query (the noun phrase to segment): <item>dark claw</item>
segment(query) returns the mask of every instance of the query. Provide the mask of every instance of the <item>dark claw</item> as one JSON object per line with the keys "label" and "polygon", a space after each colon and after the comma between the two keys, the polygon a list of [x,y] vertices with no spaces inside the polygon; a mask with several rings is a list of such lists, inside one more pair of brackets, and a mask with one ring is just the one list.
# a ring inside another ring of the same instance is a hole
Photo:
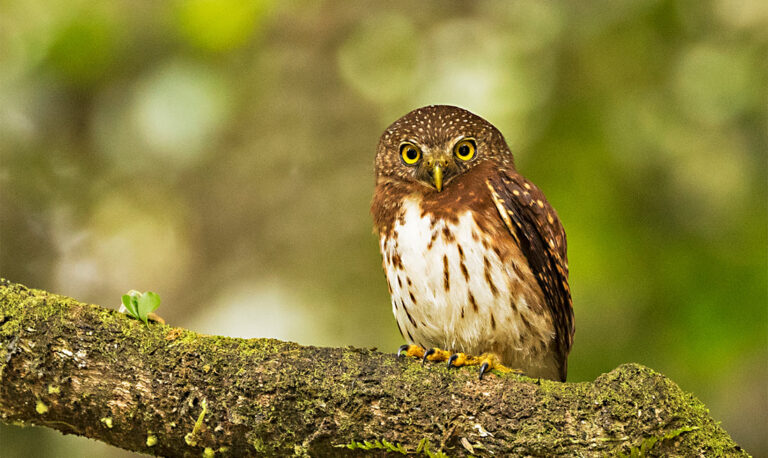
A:
{"label": "dark claw", "polygon": [[407,351],[407,350],[409,347],[408,343],[400,346],[397,353],[397,357],[399,357],[403,356],[402,353],[403,351]]}
{"label": "dark claw", "polygon": [[453,362],[458,358],[458,354],[452,354],[449,358],[447,364],[449,368],[452,367],[453,367]]}
{"label": "dark claw", "polygon": [[427,360],[427,357],[435,353],[435,349],[433,348],[429,348],[431,349],[426,350],[423,357],[422,364],[423,366]]}
{"label": "dark claw", "polygon": [[489,366],[490,365],[486,362],[483,362],[480,368],[479,376],[479,380],[482,380],[484,373],[488,370]]}

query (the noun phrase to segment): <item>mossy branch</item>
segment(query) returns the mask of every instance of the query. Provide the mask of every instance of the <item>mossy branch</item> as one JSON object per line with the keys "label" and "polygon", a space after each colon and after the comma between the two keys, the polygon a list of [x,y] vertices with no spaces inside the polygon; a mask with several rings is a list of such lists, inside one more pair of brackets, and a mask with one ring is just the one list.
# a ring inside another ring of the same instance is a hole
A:
{"label": "mossy branch", "polygon": [[745,454],[709,415],[705,406],[662,375],[637,364],[624,365],[590,383],[560,383],[515,376],[489,376],[480,382],[473,371],[403,360],[373,350],[307,347],[270,339],[241,339],[207,336],[161,324],[146,324],[111,310],[2,280],[0,284],[0,418],[5,423],[37,425],[96,439],[129,450],[166,456],[195,455],[305,455],[416,454],[433,456],[490,455],[612,455],[633,453],[719,456]]}

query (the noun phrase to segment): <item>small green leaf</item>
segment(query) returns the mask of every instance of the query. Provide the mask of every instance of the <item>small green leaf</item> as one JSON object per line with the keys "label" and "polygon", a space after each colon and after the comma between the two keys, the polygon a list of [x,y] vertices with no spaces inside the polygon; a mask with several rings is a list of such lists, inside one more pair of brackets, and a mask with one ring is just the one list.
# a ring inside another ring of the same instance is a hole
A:
{"label": "small green leaf", "polygon": [[148,314],[152,312],[158,308],[160,304],[160,299],[159,295],[151,291],[143,293],[135,290],[131,290],[122,296],[122,302],[130,315],[148,325]]}
{"label": "small green leaf", "polygon": [[136,318],[139,318],[137,307],[137,303],[136,298],[133,291],[129,291],[129,293],[123,295],[122,298],[123,305],[125,306],[130,315]]}
{"label": "small green leaf", "polygon": [[149,291],[142,294],[138,299],[138,312],[140,319],[146,323],[147,321],[147,315],[155,310],[159,307],[160,303],[160,296],[153,292]]}

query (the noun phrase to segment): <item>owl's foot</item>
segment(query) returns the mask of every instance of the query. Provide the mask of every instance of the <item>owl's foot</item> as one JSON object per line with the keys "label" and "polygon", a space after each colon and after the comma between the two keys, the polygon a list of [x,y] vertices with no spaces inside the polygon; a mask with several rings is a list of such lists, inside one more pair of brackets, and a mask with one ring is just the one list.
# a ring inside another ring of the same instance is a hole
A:
{"label": "owl's foot", "polygon": [[408,356],[422,359],[422,365],[428,360],[434,362],[447,361],[451,354],[452,353],[435,348],[431,348],[426,350],[422,347],[417,345],[410,345],[406,344],[399,347],[397,354],[398,357],[403,356]]}
{"label": "owl's foot", "polygon": [[479,366],[479,379],[482,379],[484,374],[492,370],[496,370],[503,373],[513,373],[522,374],[522,371],[504,366],[501,362],[500,358],[494,353],[484,353],[478,356],[468,355],[462,352],[451,354],[447,361],[448,367]]}
{"label": "owl's foot", "polygon": [[508,368],[501,363],[500,358],[492,353],[485,353],[479,356],[474,356],[463,353],[454,353],[435,348],[425,349],[417,345],[406,345],[401,346],[398,350],[397,356],[409,356],[422,359],[422,365],[428,360],[435,362],[447,361],[448,367],[479,366],[479,379],[482,379],[484,374],[492,370],[496,370],[503,373],[512,372],[522,374],[520,370]]}

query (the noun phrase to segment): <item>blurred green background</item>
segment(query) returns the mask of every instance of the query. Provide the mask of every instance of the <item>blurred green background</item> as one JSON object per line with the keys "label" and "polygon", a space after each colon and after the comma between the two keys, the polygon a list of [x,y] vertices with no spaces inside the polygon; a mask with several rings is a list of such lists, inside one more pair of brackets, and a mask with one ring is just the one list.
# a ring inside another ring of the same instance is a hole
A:
{"label": "blurred green background", "polygon": [[[764,0],[521,2],[239,1],[235,0],[143,1],[0,0],[0,274],[14,281],[115,308],[128,289],[154,290],[164,299],[160,312],[171,324],[203,332],[245,337],[270,336],[307,344],[373,346],[392,352],[401,342],[392,314],[368,209],[373,189],[373,156],[378,137],[392,120],[421,105],[441,103],[460,105],[488,119],[502,130],[514,151],[519,169],[545,191],[567,228],[576,331],[568,380],[586,382],[624,362],[637,361],[664,373],[703,400],[736,440],[754,455],[768,455],[768,77],[768,4]],[[106,445],[37,428],[0,426],[2,456],[128,456]]]}

